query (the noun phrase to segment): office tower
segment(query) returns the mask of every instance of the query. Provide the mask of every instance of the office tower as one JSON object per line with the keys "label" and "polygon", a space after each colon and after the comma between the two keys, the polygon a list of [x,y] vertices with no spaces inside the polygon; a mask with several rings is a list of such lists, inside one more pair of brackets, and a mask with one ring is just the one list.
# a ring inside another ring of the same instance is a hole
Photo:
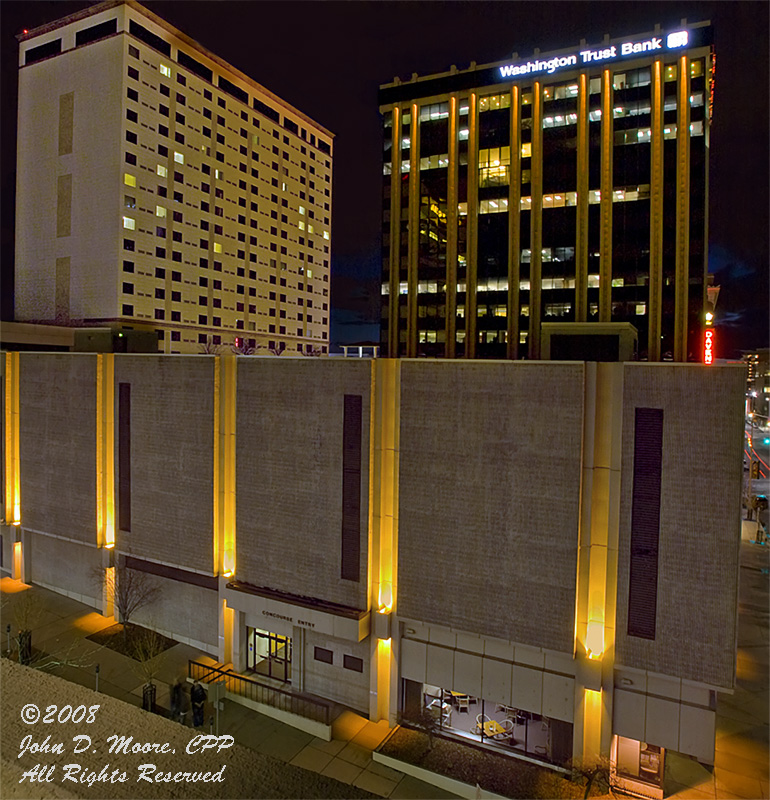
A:
{"label": "office tower", "polygon": [[15,304],[17,321],[156,330],[162,352],[198,352],[202,344],[235,343],[304,352],[328,350],[332,133],[133,0],[105,2],[20,35]]}
{"label": "office tower", "polygon": [[[622,38],[586,41],[556,52],[513,57],[499,62],[394,82],[380,87],[379,102],[384,121],[382,341],[388,355],[541,359],[544,322],[631,323],[637,331],[640,359],[685,361],[701,359],[706,285],[708,126],[712,108],[714,61],[709,23],[686,24],[679,27]],[[587,335],[591,326],[574,327]]]}

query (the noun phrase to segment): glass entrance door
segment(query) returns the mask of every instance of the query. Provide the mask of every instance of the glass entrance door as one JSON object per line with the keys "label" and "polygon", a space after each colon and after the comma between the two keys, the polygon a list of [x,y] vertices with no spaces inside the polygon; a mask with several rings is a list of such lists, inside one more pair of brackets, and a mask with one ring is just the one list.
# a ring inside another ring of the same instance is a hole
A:
{"label": "glass entrance door", "polygon": [[292,643],[291,638],[271,632],[253,628],[249,628],[249,643],[247,665],[249,671],[287,683],[291,681],[291,665]]}

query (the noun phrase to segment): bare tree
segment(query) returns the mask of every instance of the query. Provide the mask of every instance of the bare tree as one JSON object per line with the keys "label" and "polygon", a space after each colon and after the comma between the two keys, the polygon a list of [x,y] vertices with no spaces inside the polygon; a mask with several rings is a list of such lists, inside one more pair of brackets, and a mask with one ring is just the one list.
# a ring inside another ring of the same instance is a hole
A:
{"label": "bare tree", "polygon": [[592,788],[596,783],[604,794],[609,790],[610,768],[610,761],[606,756],[601,756],[591,760],[574,759],[570,762],[571,774],[571,780],[576,783],[580,783],[585,782],[584,800],[588,798]]}
{"label": "bare tree", "polygon": [[106,590],[113,599],[119,622],[123,624],[124,638],[127,638],[127,631],[135,614],[140,610],[154,603],[160,594],[159,586],[152,584],[147,573],[129,568],[126,564],[124,558],[120,556],[117,566],[112,570],[104,571],[98,570],[99,579],[106,581]]}
{"label": "bare tree", "polygon": [[282,342],[278,342],[276,346],[268,348],[270,353],[274,355],[279,356],[285,351],[286,345]]}
{"label": "bare tree", "polygon": [[218,355],[221,350],[221,346],[217,344],[214,344],[212,338],[208,337],[205,343],[199,343],[199,350],[201,354]]}
{"label": "bare tree", "polygon": [[32,630],[39,623],[43,613],[43,603],[38,595],[27,588],[13,605],[13,617],[17,633],[15,639],[18,652],[18,663],[30,666],[32,659]]}
{"label": "bare tree", "polygon": [[150,712],[154,710],[156,691],[154,680],[158,674],[165,660],[167,645],[166,638],[154,630],[136,625],[132,632],[130,654],[135,660],[134,669],[138,676],[144,681],[143,694],[143,707]]}
{"label": "bare tree", "polygon": [[304,355],[310,357],[320,357],[323,353],[322,348],[315,346],[310,350],[304,352]]}

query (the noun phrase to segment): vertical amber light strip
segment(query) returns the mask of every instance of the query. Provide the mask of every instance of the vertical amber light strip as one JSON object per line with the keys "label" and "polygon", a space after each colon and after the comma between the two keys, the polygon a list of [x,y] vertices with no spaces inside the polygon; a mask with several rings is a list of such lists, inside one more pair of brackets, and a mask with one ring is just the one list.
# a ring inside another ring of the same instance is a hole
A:
{"label": "vertical amber light strip", "polygon": [[456,94],[449,98],[449,118],[448,145],[449,163],[448,167],[447,216],[446,292],[445,357],[454,359],[456,352],[456,311],[457,277],[458,221],[458,103]]}
{"label": "vertical amber light strip", "polygon": [[580,536],[576,597],[575,656],[578,666],[577,685],[583,692],[576,692],[576,732],[583,740],[576,738],[577,755],[590,759],[609,752],[611,733],[611,703],[615,644],[618,544],[619,536],[623,374],[623,364],[589,363],[585,365],[585,383]]}
{"label": "vertical amber light strip", "polygon": [[388,313],[388,356],[394,358],[399,356],[399,331],[400,319],[399,312],[401,256],[401,212],[401,108],[394,105],[392,112],[392,149],[390,216],[390,263]]}
{"label": "vertical amber light strip", "polygon": [[663,64],[657,59],[652,66],[651,146],[650,239],[648,315],[648,337],[647,348],[649,361],[659,361],[661,354],[662,282],[663,224],[663,78],[662,74]]}
{"label": "vertical amber light strip", "polygon": [[97,546],[109,549],[115,546],[114,452],[114,354],[98,354],[96,370],[96,488]]}
{"label": "vertical amber light strip", "polygon": [[599,322],[609,322],[611,318],[612,243],[613,185],[613,90],[611,70],[607,69],[602,72],[602,111],[601,134],[600,223],[600,272],[599,295]]}
{"label": "vertical amber light strip", "polygon": [[415,102],[411,107],[410,164],[409,199],[408,269],[407,280],[408,287],[407,302],[407,337],[406,356],[412,358],[417,356],[418,326],[418,273],[421,211],[420,182],[419,106]]}
{"label": "vertical amber light strip", "polygon": [[588,264],[588,219],[589,205],[588,201],[589,181],[589,120],[588,116],[589,96],[589,81],[587,73],[582,73],[579,77],[577,135],[577,178],[576,182],[577,196],[576,219],[575,276],[575,322],[584,322],[588,321],[587,288]]}
{"label": "vertical amber light strip", "polygon": [[228,579],[235,574],[235,405],[237,372],[236,374],[236,356],[220,356],[222,364],[220,375],[222,379],[220,403],[220,449],[219,453],[221,469],[220,485],[221,489],[220,495],[222,524],[222,574]]}
{"label": "vertical amber light strip", "polygon": [[20,525],[21,520],[20,501],[20,459],[19,426],[20,421],[19,404],[19,385],[20,365],[18,352],[6,352],[5,357],[5,513],[5,521],[11,525]]}
{"label": "vertical amber light strip", "polygon": [[213,411],[213,482],[213,502],[212,506],[213,512],[213,563],[212,570],[215,575],[222,573],[221,558],[223,535],[223,529],[221,513],[222,504],[221,499],[221,460],[220,456],[221,450],[220,434],[221,424],[221,360],[217,357],[214,362]]}
{"label": "vertical amber light strip", "polygon": [[515,85],[511,88],[510,111],[510,155],[508,209],[509,216],[508,233],[508,269],[507,324],[507,358],[517,360],[519,345],[520,290],[520,262],[521,178],[520,87]]}
{"label": "vertical amber light strip", "polygon": [[602,692],[584,688],[583,748],[583,762],[587,764],[595,763],[601,755],[602,723]]}
{"label": "vertical amber light strip", "polygon": [[370,604],[374,627],[388,632],[373,637],[373,661],[376,666],[376,675],[372,675],[371,689],[376,693],[376,704],[371,711],[380,719],[395,719],[395,704],[397,693],[393,689],[396,672],[389,635],[390,631],[389,619],[396,612],[397,594],[398,482],[400,376],[400,361],[393,359],[377,359],[372,362],[372,384],[370,424],[371,469],[370,474],[370,538],[372,579],[370,583]]}
{"label": "vertical amber light strip", "polygon": [[465,358],[474,358],[476,354],[477,326],[477,269],[478,247],[478,174],[479,145],[478,128],[478,94],[471,91],[469,99],[469,129],[467,167],[467,194],[466,285],[465,320],[466,327],[465,346]]}
{"label": "vertical amber light strip", "polygon": [[543,130],[542,126],[543,108],[543,87],[541,82],[537,81],[533,83],[532,94],[533,115],[532,120],[531,172],[530,267],[529,319],[529,336],[528,341],[529,359],[536,360],[540,358],[541,346],[541,288],[542,243],[543,181]]}
{"label": "vertical amber light strip", "polygon": [[690,136],[690,75],[689,60],[686,55],[679,58],[678,73],[677,121],[676,211],[675,292],[674,351],[674,361],[685,362],[688,356],[689,249]]}

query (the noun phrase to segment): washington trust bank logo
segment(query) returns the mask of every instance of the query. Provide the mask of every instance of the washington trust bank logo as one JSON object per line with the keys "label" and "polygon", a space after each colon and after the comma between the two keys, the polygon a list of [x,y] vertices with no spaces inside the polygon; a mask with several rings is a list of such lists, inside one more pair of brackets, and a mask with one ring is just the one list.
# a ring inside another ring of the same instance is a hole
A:
{"label": "washington trust bank logo", "polygon": [[505,65],[500,67],[501,78],[507,78],[541,72],[551,74],[558,70],[580,64],[609,61],[626,56],[661,50],[670,50],[687,46],[689,42],[689,35],[687,30],[671,32],[665,38],[665,48],[663,37],[652,37],[646,40],[626,42],[603,48],[582,50],[566,56],[559,56],[544,60],[537,59],[523,63]]}

